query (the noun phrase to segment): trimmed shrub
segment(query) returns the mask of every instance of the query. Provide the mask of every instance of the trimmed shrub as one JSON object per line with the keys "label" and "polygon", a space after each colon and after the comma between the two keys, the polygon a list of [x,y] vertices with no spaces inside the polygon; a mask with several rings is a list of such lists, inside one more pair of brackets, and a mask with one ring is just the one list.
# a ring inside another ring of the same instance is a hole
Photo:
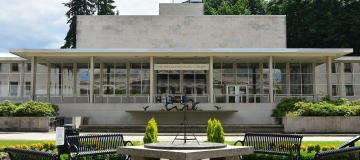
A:
{"label": "trimmed shrub", "polygon": [[315,150],[315,146],[313,144],[309,144],[307,147],[308,154],[309,153],[310,153]]}
{"label": "trimmed shrub", "polygon": [[223,129],[221,126],[221,125],[220,121],[219,121],[215,119],[212,122],[211,119],[210,120],[209,118],[207,131],[208,141],[212,142],[223,143],[224,143],[225,139]]}
{"label": "trimmed shrub", "polygon": [[320,152],[321,148],[320,144],[317,143],[315,146],[314,150],[316,151],[314,152]]}
{"label": "trimmed shrub", "polygon": [[335,150],[337,148],[333,145],[331,145],[330,148],[330,150]]}
{"label": "trimmed shrub", "polygon": [[212,139],[212,132],[213,134],[212,128],[213,130],[212,126],[212,122],[213,123],[211,119],[211,117],[208,121],[207,134],[207,141],[211,142],[212,141],[211,137]]}
{"label": "trimmed shrub", "polygon": [[268,144],[270,148],[276,148],[276,143],[274,142],[269,142],[269,144]]}
{"label": "trimmed shrub", "polygon": [[54,105],[50,103],[46,103],[31,101],[28,102],[23,104],[11,104],[9,100],[5,100],[3,104],[0,104],[0,116],[33,116],[37,117],[46,116],[54,116],[58,115],[58,113],[59,109],[57,105]]}
{"label": "trimmed shrub", "polygon": [[15,148],[22,149],[22,146],[18,144],[18,145],[15,146]]}
{"label": "trimmed shrub", "polygon": [[30,150],[34,150],[38,147],[37,146],[36,144],[31,144],[30,148],[32,149]]}
{"label": "trimmed shrub", "polygon": [[0,152],[4,152],[4,149],[7,147],[3,146],[1,147],[0,148]]}
{"label": "trimmed shrub", "polygon": [[28,150],[30,148],[25,144],[23,144],[22,147],[22,149],[24,149]]}
{"label": "trimmed shrub", "polygon": [[158,137],[157,136],[158,132],[157,128],[157,124],[154,118],[152,118],[152,119],[148,121],[148,125],[146,129],[145,135],[143,139],[144,144],[149,143],[154,143],[156,142]]}
{"label": "trimmed shrub", "polygon": [[330,148],[329,146],[323,146],[321,150],[323,151],[327,151],[331,149]]}
{"label": "trimmed shrub", "polygon": [[273,111],[272,115],[270,116],[278,117],[285,116],[287,112],[291,112],[297,109],[296,108],[295,104],[299,102],[303,102],[306,101],[306,98],[297,97],[293,97],[291,98],[285,98],[281,99],[281,100]]}
{"label": "trimmed shrub", "polygon": [[39,143],[36,144],[36,145],[39,150],[42,150],[43,148],[43,146]]}
{"label": "trimmed shrub", "polygon": [[305,146],[301,146],[300,150],[301,149],[304,153],[306,151],[306,147]]}

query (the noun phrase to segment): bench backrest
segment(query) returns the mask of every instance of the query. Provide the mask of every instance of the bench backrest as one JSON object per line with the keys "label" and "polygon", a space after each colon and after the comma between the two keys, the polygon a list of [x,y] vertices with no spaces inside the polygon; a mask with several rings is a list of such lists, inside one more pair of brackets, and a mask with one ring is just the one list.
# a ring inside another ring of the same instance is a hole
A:
{"label": "bench backrest", "polygon": [[22,149],[14,148],[10,148],[8,147],[3,150],[8,153],[10,157],[11,160],[48,160],[60,160],[60,158],[57,154],[53,153],[44,152],[31,150]]}
{"label": "bench backrest", "polygon": [[[332,150],[319,152],[315,154],[314,160],[316,160],[326,157],[328,157],[333,156],[331,157],[338,156],[344,156],[341,158],[335,158],[338,159],[343,159],[344,157],[345,156],[349,156],[346,154],[357,152],[357,153],[360,152],[360,146],[358,146],[354,147],[344,148]],[[349,155],[353,157],[351,158],[355,158],[355,156],[354,155]]]}
{"label": "bench backrest", "polygon": [[299,145],[298,148],[293,148],[296,150],[300,150],[300,147],[303,136],[301,135],[281,134],[260,133],[246,133],[244,139],[244,146],[253,146],[255,151],[256,150],[276,151],[281,152],[290,152],[290,149],[293,144],[295,144]]}
{"label": "bench backrest", "polygon": [[[124,144],[123,135],[121,134],[102,134],[98,135],[92,135],[72,136],[68,136],[67,139],[69,146],[74,145],[78,147],[79,152],[86,152],[107,151],[116,151],[117,147],[119,146],[123,146]],[[73,153],[76,152],[72,146],[69,153]]]}
{"label": "bench backrest", "polygon": [[356,143],[359,139],[360,141],[360,135],[359,135],[357,136],[356,136],[343,143],[344,144],[339,145],[339,148],[354,147],[355,145],[355,141]]}

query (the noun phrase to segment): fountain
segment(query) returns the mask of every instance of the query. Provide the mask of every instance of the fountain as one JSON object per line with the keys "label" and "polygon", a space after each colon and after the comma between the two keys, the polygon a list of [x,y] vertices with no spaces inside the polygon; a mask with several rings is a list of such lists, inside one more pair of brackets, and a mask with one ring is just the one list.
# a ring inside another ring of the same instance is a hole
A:
{"label": "fountain", "polygon": [[[207,143],[199,142],[193,132],[192,133],[192,134],[194,138],[188,138],[186,132],[187,134],[187,127],[191,128],[190,127],[188,123],[186,113],[188,106],[185,102],[184,107],[184,116],[183,123],[181,123],[180,131],[178,132],[176,136],[172,142],[152,143],[143,145],[145,148],[156,149],[161,149],[180,150],[194,150],[213,149],[226,148],[227,146],[226,144],[218,143],[213,143],[209,142]],[[183,127],[184,138],[177,138],[181,131]],[[186,142],[190,140],[196,140],[196,143],[192,142]],[[183,142],[174,142],[177,140],[183,140]]]}

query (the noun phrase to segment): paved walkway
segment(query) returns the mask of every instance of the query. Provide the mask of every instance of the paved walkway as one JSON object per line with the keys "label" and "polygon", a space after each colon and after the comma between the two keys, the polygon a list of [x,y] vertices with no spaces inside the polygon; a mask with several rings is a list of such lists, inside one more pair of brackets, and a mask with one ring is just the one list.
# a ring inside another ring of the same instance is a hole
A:
{"label": "paved walkway", "polygon": [[[51,132],[47,133],[43,132],[0,132],[0,140],[51,140],[55,140],[55,132]],[[301,134],[304,135],[303,141],[345,141],[353,137],[358,134]],[[144,134],[145,133],[123,133],[124,137],[125,140],[138,141],[142,141]],[[244,133],[228,133],[230,134],[225,134],[225,140],[227,141],[231,141],[242,140],[244,136]],[[174,138],[176,134],[172,133],[159,133],[158,137],[158,141],[172,141]],[[205,133],[195,133],[196,136],[199,141],[206,141],[207,138]],[[95,133],[85,132],[81,132],[81,135],[94,134],[109,134],[109,132],[105,133],[101,133],[97,132]],[[188,137],[192,136],[191,133]]]}

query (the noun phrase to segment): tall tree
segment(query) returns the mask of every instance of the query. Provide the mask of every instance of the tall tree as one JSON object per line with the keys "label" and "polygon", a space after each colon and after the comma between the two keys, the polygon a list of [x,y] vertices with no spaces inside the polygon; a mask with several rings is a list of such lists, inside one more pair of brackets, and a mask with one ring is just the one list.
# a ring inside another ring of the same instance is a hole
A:
{"label": "tall tree", "polygon": [[112,4],[115,3],[114,0],[95,0],[96,5],[97,9],[98,15],[115,15],[114,9],[117,7]]}
{"label": "tall tree", "polygon": [[249,10],[250,10],[251,14],[258,15],[264,15],[265,13],[266,1],[262,0],[206,0],[204,3],[204,14],[206,15],[210,15],[214,12],[217,12],[221,7],[221,9],[225,9],[227,7],[223,5],[226,4],[230,6],[236,6],[236,4],[240,4],[241,5],[237,7],[241,7],[242,4],[246,4],[246,9]]}
{"label": "tall tree", "polygon": [[116,10],[116,15],[119,15],[119,9]]}
{"label": "tall tree", "polygon": [[76,27],[77,15],[90,15],[94,13],[94,6],[92,2],[93,1],[85,0],[71,0],[67,3],[63,3],[65,6],[69,8],[65,15],[66,15],[68,19],[67,24],[70,24],[68,33],[67,34],[64,40],[65,40],[65,43],[62,47],[61,45],[61,49],[68,48],[76,48]]}
{"label": "tall tree", "polygon": [[359,13],[360,4],[360,0],[280,0],[270,0],[266,8],[268,14],[277,15],[286,15],[287,39],[287,47],[290,48],[354,48],[354,53],[350,55],[356,55],[360,56],[360,11]]}
{"label": "tall tree", "polygon": [[216,11],[211,11],[212,15],[251,15],[251,13],[249,9],[248,8],[248,1],[246,0],[241,0],[243,1],[238,1],[234,4],[236,5],[228,4],[224,1],[222,6]]}

